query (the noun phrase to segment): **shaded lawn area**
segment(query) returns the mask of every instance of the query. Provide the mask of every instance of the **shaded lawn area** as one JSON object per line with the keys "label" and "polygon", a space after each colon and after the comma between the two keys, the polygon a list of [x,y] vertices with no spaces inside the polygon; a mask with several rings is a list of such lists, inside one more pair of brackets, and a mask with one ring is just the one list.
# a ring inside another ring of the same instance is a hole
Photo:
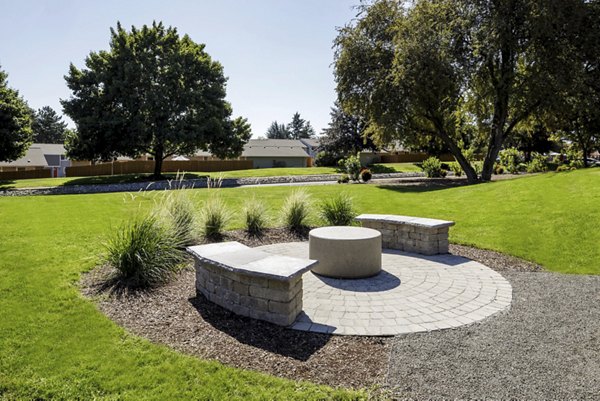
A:
{"label": "shaded lawn area", "polygon": [[[159,191],[143,194],[112,194],[0,198],[0,398],[125,399],[292,399],[351,398],[359,395],[301,383],[296,383],[185,356],[130,335],[99,313],[93,304],[78,293],[77,282],[81,273],[95,266],[102,242],[111,231],[132,215],[153,205]],[[434,190],[424,188],[390,187],[380,188],[373,185],[339,185],[306,187],[316,201],[343,191],[352,196],[359,213],[392,213],[455,220],[458,224],[450,230],[450,241],[497,250],[539,263],[552,271],[585,274],[600,274],[600,232],[596,224],[600,219],[600,170],[582,170],[568,173],[552,173],[480,185]],[[250,197],[264,199],[274,217],[288,193],[296,188],[284,187],[218,189],[231,207],[238,208]],[[199,205],[210,192],[205,190],[190,190]],[[242,226],[238,212],[232,228]]]}
{"label": "shaded lawn area", "polygon": [[[127,174],[129,175],[74,177],[44,178],[36,179],[10,180],[0,181],[0,189],[44,187],[48,187],[78,185],[94,185],[139,182],[144,182],[149,181],[149,174]],[[186,173],[185,177],[190,179],[199,178],[204,178],[208,176],[212,178],[237,178],[260,177],[287,176],[334,174],[339,174],[339,171],[333,167],[310,167],[308,168],[271,168],[242,170],[219,172],[194,172]],[[373,173],[416,172],[422,171],[417,165],[410,163],[390,163],[388,164],[378,164],[371,166]],[[169,179],[176,179],[177,173],[166,173],[163,175]]]}

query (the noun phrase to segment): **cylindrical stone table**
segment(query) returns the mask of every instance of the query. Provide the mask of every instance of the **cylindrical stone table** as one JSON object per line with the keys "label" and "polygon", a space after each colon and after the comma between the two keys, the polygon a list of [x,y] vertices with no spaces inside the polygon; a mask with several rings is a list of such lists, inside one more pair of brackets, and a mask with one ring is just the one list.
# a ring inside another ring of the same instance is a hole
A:
{"label": "cylindrical stone table", "polygon": [[332,227],[324,227],[311,230],[309,234],[309,258],[319,260],[318,265],[313,268],[313,272],[324,276],[336,278],[364,278],[376,275],[381,271],[381,256],[382,250],[381,233],[373,229],[357,227],[334,226]]}

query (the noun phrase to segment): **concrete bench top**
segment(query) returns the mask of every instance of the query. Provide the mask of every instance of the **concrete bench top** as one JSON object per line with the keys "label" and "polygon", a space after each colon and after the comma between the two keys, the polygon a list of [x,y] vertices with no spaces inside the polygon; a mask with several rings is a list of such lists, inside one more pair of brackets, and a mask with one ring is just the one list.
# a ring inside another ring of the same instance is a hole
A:
{"label": "concrete bench top", "polygon": [[356,217],[356,221],[374,221],[399,224],[405,224],[433,228],[437,228],[450,227],[456,224],[452,221],[415,217],[409,216],[374,214],[363,214]]}
{"label": "concrete bench top", "polygon": [[343,226],[330,226],[328,227],[322,227],[311,230],[309,234],[311,238],[315,238],[333,240],[341,240],[345,241],[362,240],[379,237],[382,235],[379,231],[368,228]]}
{"label": "concrete bench top", "polygon": [[201,261],[207,262],[229,271],[239,273],[281,281],[289,281],[295,277],[304,273],[319,263],[315,260],[297,258],[286,256],[281,256],[253,249],[235,241],[227,242],[188,247],[187,251]]}

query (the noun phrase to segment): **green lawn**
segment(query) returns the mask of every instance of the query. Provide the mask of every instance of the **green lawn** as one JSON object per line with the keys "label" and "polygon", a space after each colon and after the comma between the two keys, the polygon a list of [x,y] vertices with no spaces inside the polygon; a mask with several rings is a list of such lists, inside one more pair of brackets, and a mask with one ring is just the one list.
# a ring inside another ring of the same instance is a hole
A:
{"label": "green lawn", "polygon": [[[238,370],[187,356],[130,335],[106,318],[78,293],[77,284],[81,272],[91,269],[97,261],[101,241],[118,225],[138,210],[149,207],[157,193],[147,193],[133,197],[123,194],[78,195],[13,198],[0,198],[0,399],[141,399],[292,399],[349,398],[357,395],[303,383],[295,383],[252,372]],[[600,207],[600,169],[557,174],[552,173],[474,186],[429,191],[411,188],[380,188],[370,185],[339,185],[306,187],[319,200],[343,190],[353,197],[357,208],[362,213],[394,213],[455,220],[457,224],[450,232],[450,241],[498,250],[540,263],[551,271],[600,275]],[[291,188],[287,187],[221,189],[221,193],[232,207],[239,207],[250,197],[255,196],[268,202],[271,210],[276,211]],[[199,202],[207,195],[208,190],[193,190]]]}
{"label": "green lawn", "polygon": [[[140,174],[135,174],[131,175],[102,176],[86,177],[71,177],[32,179],[0,181],[0,189],[19,188],[46,187],[91,184],[105,184],[122,183],[148,180],[148,175]],[[186,177],[195,178],[210,176],[214,178],[235,178],[258,177],[310,175],[331,174],[340,174],[334,167],[311,167],[309,168],[273,168],[242,170],[212,173],[200,172],[186,173]],[[422,170],[417,165],[410,163],[391,163],[387,164],[379,164],[372,166],[373,173],[396,172],[417,172]],[[164,174],[169,177],[174,178],[177,174]]]}

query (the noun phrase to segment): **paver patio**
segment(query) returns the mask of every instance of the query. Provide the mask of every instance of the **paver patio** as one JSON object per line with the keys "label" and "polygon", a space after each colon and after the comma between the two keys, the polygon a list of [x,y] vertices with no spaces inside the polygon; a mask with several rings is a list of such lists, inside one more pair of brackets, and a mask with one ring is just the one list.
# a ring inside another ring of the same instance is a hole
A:
{"label": "paver patio", "polygon": [[[426,256],[385,249],[382,256],[383,271],[375,277],[364,279],[336,279],[319,276],[309,272],[304,275],[303,311],[291,327],[297,330],[345,335],[386,336],[458,327],[478,321],[510,307],[512,296],[512,286],[500,274],[477,262],[450,254],[444,255]],[[269,245],[258,248],[270,253],[304,258],[308,257],[308,243],[299,242]]]}

